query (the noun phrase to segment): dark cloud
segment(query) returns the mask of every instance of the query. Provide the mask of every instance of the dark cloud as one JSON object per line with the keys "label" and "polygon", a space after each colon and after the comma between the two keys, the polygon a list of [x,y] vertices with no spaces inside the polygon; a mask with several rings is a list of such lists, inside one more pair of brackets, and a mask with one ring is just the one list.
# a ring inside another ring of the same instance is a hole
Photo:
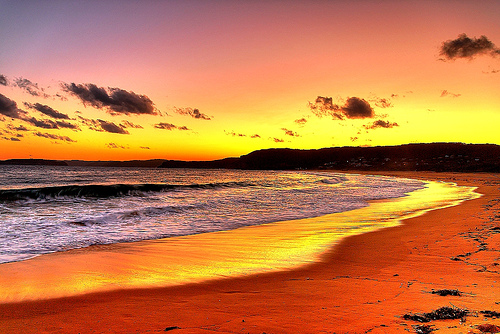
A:
{"label": "dark cloud", "polygon": [[115,124],[116,123],[108,122],[100,119],[96,120],[100,123],[100,127],[106,132],[112,133],[123,134],[128,134],[130,133],[120,126]]}
{"label": "dark cloud", "polygon": [[19,138],[15,137],[4,137],[6,136],[2,137],[2,139],[12,141],[21,141]]}
{"label": "dark cloud", "polygon": [[174,124],[161,122],[162,123],[155,124],[154,127],[158,129],[172,130],[177,128],[176,124],[175,126]]}
{"label": "dark cloud", "polygon": [[247,134],[237,133],[233,131],[230,132],[224,131],[226,135],[230,135],[234,137],[247,137],[247,135],[245,135]]}
{"label": "dark cloud", "polygon": [[184,115],[188,115],[196,119],[211,120],[211,119],[208,115],[201,113],[198,109],[188,108],[174,108],[174,111],[179,114]]}
{"label": "dark cloud", "polygon": [[34,118],[36,117],[33,117],[29,118],[23,119],[27,122],[37,127],[47,129],[58,129],[59,127],[56,122],[55,122],[51,120],[41,120]]}
{"label": "dark cloud", "polygon": [[282,130],[286,133],[284,134],[292,137],[297,137],[301,136],[297,133],[291,130],[284,128],[280,129]]}
{"label": "dark cloud", "polygon": [[281,139],[275,137],[271,139],[276,143],[283,143],[284,141],[285,140]]}
{"label": "dark cloud", "polygon": [[17,107],[17,103],[14,101],[1,94],[0,95],[0,114],[11,118],[18,119],[22,119],[26,116],[26,112],[22,110]]}
{"label": "dark cloud", "polygon": [[332,97],[326,97],[318,96],[314,103],[308,103],[311,110],[316,116],[321,117],[329,115],[334,119],[343,120],[346,118],[351,119],[356,119],[371,118],[375,116],[374,110],[366,100],[356,97],[348,97],[343,106],[333,103]]}
{"label": "dark cloud", "polygon": [[255,134],[250,137],[251,138],[255,139],[256,138],[260,138],[262,137],[258,134]]}
{"label": "dark cloud", "polygon": [[20,131],[28,131],[30,130],[23,125],[20,125],[16,127],[12,127],[13,130]]}
{"label": "dark cloud", "polygon": [[346,117],[352,119],[365,118],[369,118],[374,117],[374,112],[369,103],[363,99],[356,97],[348,98],[345,104],[341,109]]}
{"label": "dark cloud", "polygon": [[477,55],[489,55],[494,57],[500,55],[500,50],[484,35],[478,38],[473,37],[473,38],[468,37],[465,33],[459,35],[456,39],[443,42],[440,49],[440,55],[444,57],[444,60],[451,60],[459,58],[466,58],[471,59]]}
{"label": "dark cloud", "polygon": [[38,83],[34,83],[27,79],[23,78],[16,78],[14,81],[14,85],[22,89],[28,93],[33,96],[34,96],[47,98],[51,96],[45,93],[43,88],[38,87]]}
{"label": "dark cloud", "polygon": [[399,126],[398,123],[394,122],[391,123],[391,122],[383,120],[377,120],[372,123],[367,125],[364,125],[362,126],[368,130],[370,129],[383,128],[391,128]]}
{"label": "dark cloud", "polygon": [[302,119],[298,119],[293,122],[297,123],[297,124],[302,126],[305,125],[307,123],[307,119],[305,118],[300,118]]}
{"label": "dark cloud", "polygon": [[111,149],[129,149],[126,147],[121,145],[117,145],[117,144],[111,142],[111,143],[106,144],[107,147]]}
{"label": "dark cloud", "polygon": [[6,77],[6,76],[0,74],[0,85],[6,86],[8,85],[8,81]]}
{"label": "dark cloud", "polygon": [[56,119],[70,119],[68,115],[61,113],[47,105],[43,105],[39,103],[32,104],[30,103],[24,102],[24,105],[28,108],[30,108],[38,111],[46,115]]}
{"label": "dark cloud", "polygon": [[79,130],[79,129],[78,125],[70,123],[71,122],[61,121],[56,121],[58,127],[62,128],[66,128],[74,130]]}
{"label": "dark cloud", "polygon": [[150,150],[150,147],[148,147],[140,146],[141,150],[142,149]]}
{"label": "dark cloud", "polygon": [[445,96],[456,97],[454,98],[461,96],[461,94],[458,94],[452,93],[446,90],[443,90],[440,96],[441,97],[447,97]]}
{"label": "dark cloud", "polygon": [[96,120],[92,119],[88,119],[81,116],[78,116],[78,120],[86,126],[91,130],[101,132],[105,132],[121,134],[129,134],[129,132],[124,129],[124,126],[115,124],[116,123],[106,121],[99,119]]}
{"label": "dark cloud", "polygon": [[34,135],[45,138],[57,140],[69,142],[77,142],[66,136],[61,136],[53,134],[37,132],[33,134]]}
{"label": "dark cloud", "polygon": [[124,128],[137,128],[142,129],[144,128],[140,125],[138,125],[126,120],[123,120],[120,124],[121,127]]}
{"label": "dark cloud", "polygon": [[179,127],[175,125],[174,124],[161,122],[162,123],[155,124],[154,127],[158,129],[162,129],[169,130],[171,131],[175,129],[184,131],[191,130],[185,126],[181,126]]}
{"label": "dark cloud", "polygon": [[63,83],[62,86],[64,90],[72,94],[80,99],[84,105],[89,104],[98,109],[107,109],[108,112],[114,115],[121,114],[141,114],[158,115],[153,103],[146,95],[141,95],[118,88],[107,87],[109,88],[98,87],[94,84],[77,84],[73,83],[69,84]]}

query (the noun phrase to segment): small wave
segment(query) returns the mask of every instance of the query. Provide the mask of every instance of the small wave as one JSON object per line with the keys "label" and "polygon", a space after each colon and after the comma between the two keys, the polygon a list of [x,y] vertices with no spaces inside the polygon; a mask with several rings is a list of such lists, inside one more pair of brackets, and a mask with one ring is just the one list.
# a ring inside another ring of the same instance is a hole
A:
{"label": "small wave", "polygon": [[74,185],[16,189],[0,190],[0,202],[6,202],[24,200],[36,200],[56,198],[106,198],[128,196],[145,196],[149,193],[170,191],[186,189],[210,189],[225,188],[250,187],[256,185],[246,182],[227,182],[223,183],[216,183],[194,184],[183,185],[171,184],[122,184],[102,185],[98,184],[92,185]]}

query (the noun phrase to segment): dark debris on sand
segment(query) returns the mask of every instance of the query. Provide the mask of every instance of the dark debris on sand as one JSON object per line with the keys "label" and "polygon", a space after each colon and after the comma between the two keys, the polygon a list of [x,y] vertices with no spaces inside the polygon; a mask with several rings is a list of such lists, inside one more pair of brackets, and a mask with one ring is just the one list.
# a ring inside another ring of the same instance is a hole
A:
{"label": "dark debris on sand", "polygon": [[500,318],[500,312],[485,310],[479,312],[485,316],[485,317],[494,318]]}
{"label": "dark debris on sand", "polygon": [[443,289],[439,290],[432,290],[431,292],[432,294],[436,294],[440,296],[461,296],[461,292],[459,290],[455,289]]}
{"label": "dark debris on sand", "polygon": [[455,319],[461,319],[467,316],[469,312],[468,310],[453,307],[442,307],[438,309],[428,313],[416,314],[406,313],[408,314],[403,315],[403,319],[415,321],[424,323],[425,322],[429,322],[434,320]]}
{"label": "dark debris on sand", "polygon": [[414,325],[413,328],[417,334],[428,334],[435,330],[432,326],[428,325]]}

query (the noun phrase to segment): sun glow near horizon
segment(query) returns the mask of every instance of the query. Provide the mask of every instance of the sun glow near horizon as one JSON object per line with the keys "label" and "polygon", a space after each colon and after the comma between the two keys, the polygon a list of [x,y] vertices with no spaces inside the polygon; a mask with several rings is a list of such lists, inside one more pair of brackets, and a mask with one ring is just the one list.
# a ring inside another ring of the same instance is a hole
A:
{"label": "sun glow near horizon", "polygon": [[85,3],[52,1],[24,4],[9,2],[2,5],[0,35],[6,44],[0,65],[0,159],[25,158],[106,160],[154,159],[209,160],[245,154],[254,150],[275,147],[309,149],[336,146],[374,146],[426,142],[500,143],[496,125],[500,124],[499,95],[500,61],[498,19],[500,4],[494,1],[466,2],[445,1],[434,3],[388,1],[382,2],[317,1],[313,3],[275,1],[246,3],[228,0],[210,3],[200,1],[152,3],[106,1]]}

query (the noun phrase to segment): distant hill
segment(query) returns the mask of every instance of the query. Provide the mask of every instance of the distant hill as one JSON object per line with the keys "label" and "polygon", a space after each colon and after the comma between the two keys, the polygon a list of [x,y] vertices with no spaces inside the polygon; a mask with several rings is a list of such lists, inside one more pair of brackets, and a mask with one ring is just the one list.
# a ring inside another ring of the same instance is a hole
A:
{"label": "distant hill", "polygon": [[10,159],[8,160],[0,161],[0,165],[40,165],[61,166],[66,166],[69,164],[65,163],[67,162],[54,160],[34,159]]}
{"label": "distant hill", "polygon": [[500,146],[491,144],[436,143],[427,144],[411,144],[396,146],[364,147],[344,147],[326,148],[315,150],[278,149],[268,149],[255,151],[237,158],[228,158],[219,160],[187,162],[183,161],[166,161],[161,164],[160,168],[212,168],[282,170],[301,169],[368,170],[404,170],[427,171],[474,172],[500,172]]}
{"label": "distant hill", "polygon": [[470,172],[500,172],[500,146],[492,144],[434,143],[425,144],[409,144],[397,146],[362,147],[337,147],[312,150],[282,149],[267,149],[255,151],[239,157],[208,161],[185,161],[156,159],[150,160],[110,161],[97,161],[67,160],[63,161],[36,159],[13,159],[0,161],[0,165],[43,165],[66,166],[120,167],[169,168],[241,169],[284,170],[307,169],[360,170],[388,170]]}

